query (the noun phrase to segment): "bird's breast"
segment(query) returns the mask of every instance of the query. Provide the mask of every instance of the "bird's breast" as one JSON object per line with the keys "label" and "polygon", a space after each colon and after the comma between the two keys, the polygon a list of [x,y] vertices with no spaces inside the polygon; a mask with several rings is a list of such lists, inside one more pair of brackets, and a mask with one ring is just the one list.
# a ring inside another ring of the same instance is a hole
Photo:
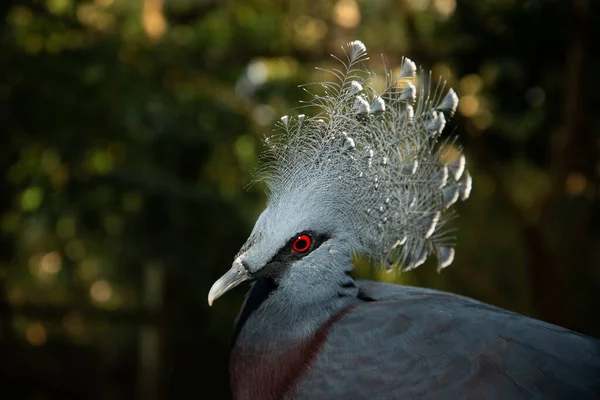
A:
{"label": "bird's breast", "polygon": [[233,394],[236,399],[252,400],[256,399],[265,400],[288,398],[293,392],[296,386],[311,367],[328,335],[331,326],[341,319],[355,305],[349,305],[331,317],[310,335],[304,338],[292,341],[280,342],[275,340],[261,351],[256,351],[256,347],[252,350],[246,350],[252,347],[250,343],[240,343],[240,337],[232,349],[230,361],[230,375]]}

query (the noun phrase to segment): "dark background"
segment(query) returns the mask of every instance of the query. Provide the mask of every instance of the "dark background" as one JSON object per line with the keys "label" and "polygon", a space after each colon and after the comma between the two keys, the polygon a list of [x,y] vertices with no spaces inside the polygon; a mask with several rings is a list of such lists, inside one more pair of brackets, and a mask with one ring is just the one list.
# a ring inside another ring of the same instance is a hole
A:
{"label": "dark background", "polygon": [[331,65],[330,53],[340,54],[340,45],[360,38],[369,48],[374,68],[381,66],[381,52],[393,68],[404,54],[446,79],[461,97],[461,105],[447,132],[458,134],[475,182],[470,201],[458,205],[460,216],[455,222],[458,252],[453,266],[438,275],[432,263],[398,277],[360,269],[358,275],[449,290],[599,337],[600,281],[600,99],[599,2],[587,0],[379,0],[297,1],[141,0],[33,0],[0,2],[0,397],[8,399],[164,399],[229,397],[227,372],[228,348],[234,320],[245,290],[237,289],[208,308],[206,300],[211,283],[227,270],[265,203],[264,187],[257,185],[244,190],[258,161],[262,135],[271,131],[275,120],[305,97],[298,84],[321,79],[314,67]]}

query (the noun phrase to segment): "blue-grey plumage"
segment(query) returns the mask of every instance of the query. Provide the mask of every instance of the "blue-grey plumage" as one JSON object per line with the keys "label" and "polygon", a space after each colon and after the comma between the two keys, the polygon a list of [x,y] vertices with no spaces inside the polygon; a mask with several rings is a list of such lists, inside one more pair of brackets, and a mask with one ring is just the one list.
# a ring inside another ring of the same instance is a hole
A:
{"label": "blue-grey plumage", "polygon": [[455,251],[443,229],[450,206],[469,197],[472,184],[463,155],[446,160],[447,150],[436,141],[458,105],[458,96],[450,89],[443,97],[441,87],[433,90],[415,86],[416,64],[405,58],[396,77],[387,72],[388,84],[381,94],[374,90],[357,67],[367,59],[365,46],[357,40],[348,44],[342,68],[331,70],[337,81],[322,83],[324,94],[314,96],[312,104],[322,111],[316,116],[282,117],[280,126],[282,133],[266,139],[269,161],[259,176],[270,186],[269,202],[228,272],[212,286],[208,298],[209,304],[228,290],[246,281],[253,283],[237,321],[230,363],[231,382],[234,397],[240,399],[399,399],[463,399],[600,398],[600,343],[594,339],[463,297],[436,291],[352,279],[352,254],[363,253],[391,269],[408,270],[422,265],[431,253],[438,257],[438,271],[452,264]]}
{"label": "blue-grey plumage", "polygon": [[600,342],[562,328],[500,309],[463,297],[436,291],[361,281],[356,283],[360,290],[357,305],[332,327],[311,367],[290,394],[293,398],[462,399],[600,399]]}

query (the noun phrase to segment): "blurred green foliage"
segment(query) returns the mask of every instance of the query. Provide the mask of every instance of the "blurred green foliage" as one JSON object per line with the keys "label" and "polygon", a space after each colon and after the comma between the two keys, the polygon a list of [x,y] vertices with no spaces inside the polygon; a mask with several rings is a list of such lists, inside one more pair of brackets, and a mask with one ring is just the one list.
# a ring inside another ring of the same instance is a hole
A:
{"label": "blurred green foliage", "polygon": [[471,199],[460,206],[461,217],[456,221],[458,253],[453,267],[438,275],[430,264],[403,276],[384,275],[359,267],[357,275],[449,290],[600,337],[600,273],[600,94],[600,53],[593,41],[600,33],[599,4],[588,0],[506,0],[292,1],[256,0],[241,2],[210,0],[31,0],[1,2],[0,102],[0,193],[0,385],[9,398],[228,398],[227,362],[232,323],[242,301],[243,289],[228,295],[209,310],[205,300],[209,286],[228,267],[265,203],[264,188],[257,184],[244,191],[258,162],[262,135],[273,129],[274,121],[306,95],[296,86],[323,78],[314,66],[327,66],[342,44],[357,38],[368,44],[374,69],[384,65],[377,53],[385,53],[387,66],[396,66],[405,54],[444,78],[462,96],[458,115],[451,123],[465,151],[475,184]]}

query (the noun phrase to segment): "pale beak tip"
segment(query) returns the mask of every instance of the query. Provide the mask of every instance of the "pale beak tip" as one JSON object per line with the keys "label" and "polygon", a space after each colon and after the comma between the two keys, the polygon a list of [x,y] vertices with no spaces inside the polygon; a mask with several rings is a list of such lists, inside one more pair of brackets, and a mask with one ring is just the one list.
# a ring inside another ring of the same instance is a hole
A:
{"label": "pale beak tip", "polygon": [[208,296],[208,306],[212,306],[214,302],[220,295],[222,291],[222,290],[219,284],[218,286],[219,281],[217,281],[210,290]]}
{"label": "pale beak tip", "polygon": [[213,302],[223,294],[239,284],[249,279],[248,274],[242,263],[236,260],[230,270],[214,283],[209,292],[208,297],[208,305],[212,306]]}

